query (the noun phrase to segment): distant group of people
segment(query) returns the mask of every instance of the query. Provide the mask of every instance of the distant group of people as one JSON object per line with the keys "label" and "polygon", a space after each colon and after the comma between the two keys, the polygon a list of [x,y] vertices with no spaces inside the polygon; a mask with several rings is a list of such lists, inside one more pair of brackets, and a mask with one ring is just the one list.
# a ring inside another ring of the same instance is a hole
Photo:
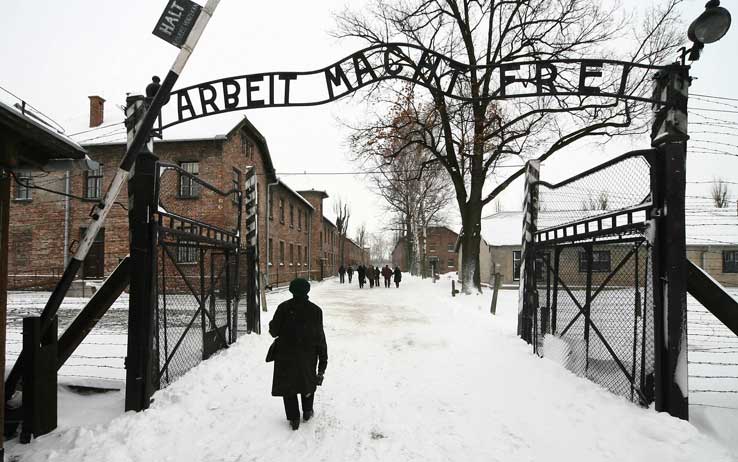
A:
{"label": "distant group of people", "polygon": [[348,284],[352,283],[354,272],[357,273],[359,287],[363,288],[368,280],[371,288],[379,287],[380,283],[380,277],[384,277],[384,287],[390,288],[393,276],[395,285],[398,289],[402,278],[401,270],[397,265],[393,271],[387,264],[381,270],[379,267],[370,265],[368,266],[360,265],[354,270],[352,266],[345,267],[341,265],[338,270],[340,283],[345,283],[345,276],[348,276]]}

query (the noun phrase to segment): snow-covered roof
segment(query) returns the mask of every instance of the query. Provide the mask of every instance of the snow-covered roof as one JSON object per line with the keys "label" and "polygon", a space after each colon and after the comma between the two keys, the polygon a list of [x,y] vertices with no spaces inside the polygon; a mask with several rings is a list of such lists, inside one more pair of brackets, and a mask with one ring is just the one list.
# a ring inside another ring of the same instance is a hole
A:
{"label": "snow-covered roof", "polygon": [[481,223],[481,236],[489,245],[495,246],[520,245],[522,240],[522,211],[502,211],[482,218]]}
{"label": "snow-covered roof", "polygon": [[[735,207],[723,208],[703,207],[698,210],[694,209],[688,211],[685,218],[687,245],[738,245],[738,212]],[[490,246],[499,246],[520,245],[522,240],[522,229],[523,215],[522,211],[506,211],[493,214],[481,219],[481,232],[484,239]],[[542,212],[541,218],[545,219],[546,212]]]}
{"label": "snow-covered roof", "polygon": [[50,159],[68,158],[81,159],[85,157],[85,150],[72,139],[65,134],[61,126],[53,120],[26,102],[18,98],[6,90],[0,92],[0,122],[10,130],[32,143],[26,143],[26,153],[20,153],[21,157],[27,154],[34,158],[34,162],[44,163]]}

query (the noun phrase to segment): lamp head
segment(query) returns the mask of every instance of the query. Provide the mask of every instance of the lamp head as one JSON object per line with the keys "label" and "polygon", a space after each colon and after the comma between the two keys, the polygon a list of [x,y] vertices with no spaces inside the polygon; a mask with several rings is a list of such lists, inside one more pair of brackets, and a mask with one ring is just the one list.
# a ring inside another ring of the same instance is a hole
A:
{"label": "lamp head", "polygon": [[705,6],[705,11],[693,21],[688,30],[688,38],[696,44],[708,44],[713,43],[719,40],[726,34],[730,27],[731,23],[731,16],[728,10],[720,6],[720,0],[709,0]]}

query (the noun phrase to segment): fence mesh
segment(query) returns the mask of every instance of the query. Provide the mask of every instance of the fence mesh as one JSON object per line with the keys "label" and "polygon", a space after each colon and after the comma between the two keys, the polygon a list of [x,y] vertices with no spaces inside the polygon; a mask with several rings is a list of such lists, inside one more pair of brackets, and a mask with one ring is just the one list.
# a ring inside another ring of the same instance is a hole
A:
{"label": "fence mesh", "polygon": [[539,211],[537,225],[539,230],[573,223],[612,212],[650,203],[650,170],[647,160],[640,156],[627,156],[602,169],[580,177],[575,177],[561,186],[539,183]]}
{"label": "fence mesh", "polygon": [[235,341],[237,336],[235,322],[237,317],[239,293],[240,194],[236,189],[225,191],[198,178],[194,167],[184,165],[178,166],[164,163],[159,166],[157,225],[158,229],[158,247],[157,298],[155,347],[158,358],[159,387],[165,387],[220,349]]}
{"label": "fence mesh", "polygon": [[[534,345],[538,353],[557,361],[576,374],[588,378],[614,393],[644,405],[653,401],[654,345],[653,331],[654,313],[651,247],[644,233],[650,199],[650,165],[641,155],[625,155],[590,171],[553,185],[543,182],[539,183],[538,236],[554,228],[569,228],[569,232],[536,239],[533,247],[536,257],[535,273],[538,302],[534,325]],[[617,217],[617,211],[638,209],[637,213]]]}

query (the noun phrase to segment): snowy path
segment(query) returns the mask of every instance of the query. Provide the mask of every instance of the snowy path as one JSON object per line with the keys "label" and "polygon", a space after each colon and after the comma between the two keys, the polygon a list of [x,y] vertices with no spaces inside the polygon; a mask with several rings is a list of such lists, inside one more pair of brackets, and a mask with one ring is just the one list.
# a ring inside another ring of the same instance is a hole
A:
{"label": "snowy path", "polygon": [[[488,314],[489,296],[450,297],[448,282],[437,284],[410,278],[398,289],[361,289],[329,281],[314,287],[310,298],[323,307],[329,351],[329,363],[324,386],[317,391],[315,418],[293,433],[285,420],[280,399],[270,397],[271,365],[263,362],[270,336],[243,336],[235,346],[196,368],[169,388],[157,394],[152,408],[144,413],[123,415],[104,425],[60,430],[25,447],[11,445],[8,455],[23,454],[22,461],[214,461],[501,461],[735,461],[727,451],[689,424],[635,406],[570,373],[553,362],[533,356],[528,347],[515,337],[516,291],[502,291],[496,319]],[[272,297],[266,325],[278,301],[290,295],[286,292]]]}

